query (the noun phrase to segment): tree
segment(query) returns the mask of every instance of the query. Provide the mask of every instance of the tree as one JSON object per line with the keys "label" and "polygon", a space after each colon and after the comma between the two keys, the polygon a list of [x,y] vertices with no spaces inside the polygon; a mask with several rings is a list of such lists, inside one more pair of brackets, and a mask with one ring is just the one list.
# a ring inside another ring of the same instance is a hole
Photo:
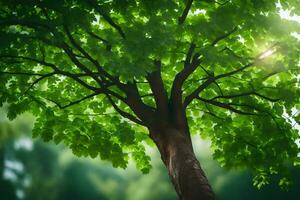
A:
{"label": "tree", "polygon": [[260,1],[252,0],[218,1],[214,0],[158,1],[124,1],[120,0],[110,1],[93,0],[53,1],[48,0],[8,1],[2,0],[0,6],[0,34],[1,92],[0,101],[9,103],[8,117],[12,119],[22,112],[29,110],[37,117],[33,136],[41,136],[45,141],[53,140],[57,143],[62,141],[71,148],[76,155],[81,156],[101,157],[112,162],[113,166],[125,168],[129,158],[135,160],[138,168],[146,174],[150,169],[149,158],[145,153],[144,142],[154,142],[160,152],[162,160],[169,172],[170,178],[180,199],[214,199],[210,185],[193,152],[191,137],[192,132],[211,139],[214,156],[224,167],[248,167],[255,173],[254,184],[260,187],[267,183],[270,175],[279,173],[284,176],[279,183],[282,187],[288,184],[285,174],[286,165],[299,163],[299,149],[295,142],[300,137],[286,118],[281,117],[286,111],[291,117],[292,108],[299,108],[299,91],[297,75],[299,68],[299,42],[290,34],[299,30],[299,25],[294,21],[283,21],[278,14],[278,6],[297,13],[300,4],[298,0],[284,1],[280,4],[269,0]]}

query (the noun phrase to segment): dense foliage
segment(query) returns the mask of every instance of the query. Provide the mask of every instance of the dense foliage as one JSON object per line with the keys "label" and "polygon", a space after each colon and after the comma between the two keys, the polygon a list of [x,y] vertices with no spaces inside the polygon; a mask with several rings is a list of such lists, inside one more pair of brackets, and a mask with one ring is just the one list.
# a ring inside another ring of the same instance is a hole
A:
{"label": "dense foliage", "polygon": [[[284,175],[287,164],[299,164],[299,148],[295,142],[300,137],[292,124],[282,117],[284,111],[291,115],[292,108],[299,108],[299,70],[300,42],[290,33],[299,31],[300,26],[297,22],[284,20],[278,15],[279,4],[270,0],[191,1],[171,1],[167,0],[155,1],[142,0],[138,1],[122,0],[109,1],[95,0],[52,1],[48,0],[9,1],[0,0],[0,69],[1,73],[0,86],[0,104],[9,103],[8,117],[12,119],[28,109],[37,117],[33,135],[40,136],[46,141],[53,140],[57,143],[63,142],[71,148],[76,155],[96,157],[112,161],[114,166],[125,168],[129,158],[134,159],[139,169],[146,173],[150,169],[149,158],[145,153],[144,142],[149,142],[146,127],[153,121],[152,114],[160,110],[159,92],[153,87],[153,74],[157,71],[161,72],[163,83],[170,100],[179,96],[187,116],[191,132],[211,139],[215,158],[225,167],[246,167],[251,169],[257,174],[253,182],[259,187],[268,182],[269,175],[280,173]],[[300,9],[298,0],[281,1],[282,9],[288,9],[297,14]],[[283,186],[288,184],[286,176],[278,183]]]}

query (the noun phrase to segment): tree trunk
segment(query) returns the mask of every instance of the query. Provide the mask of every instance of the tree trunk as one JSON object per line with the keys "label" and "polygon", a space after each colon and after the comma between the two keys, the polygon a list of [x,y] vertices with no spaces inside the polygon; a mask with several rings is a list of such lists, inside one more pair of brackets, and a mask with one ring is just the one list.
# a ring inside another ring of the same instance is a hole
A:
{"label": "tree trunk", "polygon": [[200,164],[196,158],[193,149],[189,136],[183,131],[173,128],[163,128],[165,129],[154,130],[150,130],[151,139],[152,138],[156,144],[161,154],[161,157],[165,165],[168,170],[170,178],[180,199],[183,200],[214,200],[214,195],[206,177],[203,171],[200,166]]}

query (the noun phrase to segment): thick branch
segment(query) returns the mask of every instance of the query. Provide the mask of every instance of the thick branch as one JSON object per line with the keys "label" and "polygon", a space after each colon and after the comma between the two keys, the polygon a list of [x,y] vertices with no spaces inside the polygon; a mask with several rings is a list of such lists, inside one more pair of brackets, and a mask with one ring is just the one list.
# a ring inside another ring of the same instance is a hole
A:
{"label": "thick branch", "polygon": [[193,53],[195,48],[195,44],[192,43],[187,53],[186,58],[184,63],[184,67],[175,77],[171,90],[170,99],[170,103],[171,111],[172,111],[177,124],[183,126],[185,126],[186,121],[184,118],[184,109],[182,101],[182,87],[185,80],[196,70],[199,65],[201,61],[199,57],[201,56],[197,53],[192,56]]}
{"label": "thick branch", "polygon": [[126,100],[127,104],[135,114],[137,116],[145,123],[149,124],[152,121],[154,112],[153,113],[153,108],[147,105],[143,102],[138,90],[136,83],[128,83],[123,85],[124,90],[126,94]]}
{"label": "thick branch", "polygon": [[[194,72],[201,62],[199,58],[199,54],[195,54],[191,59],[194,50],[195,48],[195,44],[192,43],[187,53],[186,58],[184,64],[184,68],[176,75],[172,85],[170,101],[177,105],[180,102],[181,105],[182,97],[182,86],[185,80]],[[192,58],[192,62],[191,60]]]}
{"label": "thick branch", "polygon": [[184,68],[190,67],[189,66],[190,62],[192,58],[194,51],[196,47],[197,46],[193,43],[191,43],[187,53],[186,54],[186,58],[184,62]]}
{"label": "thick branch", "polygon": [[156,104],[158,111],[163,113],[166,114],[167,114],[168,110],[168,98],[167,93],[164,87],[164,84],[161,75],[161,62],[159,61],[154,61],[154,63],[157,68],[158,69],[153,72],[149,73],[146,77],[149,83],[153,94],[155,99]]}
{"label": "thick branch", "polygon": [[178,23],[179,25],[183,24],[185,20],[192,5],[193,1],[194,0],[187,0],[187,2],[184,10],[182,14],[178,19]]}

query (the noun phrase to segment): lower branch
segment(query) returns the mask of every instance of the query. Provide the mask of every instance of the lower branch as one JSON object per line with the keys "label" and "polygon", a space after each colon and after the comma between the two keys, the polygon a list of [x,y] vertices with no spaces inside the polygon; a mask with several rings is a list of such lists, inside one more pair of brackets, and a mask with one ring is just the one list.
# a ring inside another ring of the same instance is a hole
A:
{"label": "lower branch", "polygon": [[144,124],[143,122],[132,115],[120,109],[112,99],[109,94],[106,94],[107,97],[114,109],[123,117],[129,119],[129,120],[134,122],[140,125],[145,126],[145,122]]}
{"label": "lower branch", "polygon": [[83,101],[87,99],[91,98],[101,93],[100,91],[96,93],[93,93],[80,99],[69,103],[65,105],[61,105],[61,104],[53,100],[46,98],[45,99],[53,103],[61,109],[65,109],[65,108],[78,104]]}

